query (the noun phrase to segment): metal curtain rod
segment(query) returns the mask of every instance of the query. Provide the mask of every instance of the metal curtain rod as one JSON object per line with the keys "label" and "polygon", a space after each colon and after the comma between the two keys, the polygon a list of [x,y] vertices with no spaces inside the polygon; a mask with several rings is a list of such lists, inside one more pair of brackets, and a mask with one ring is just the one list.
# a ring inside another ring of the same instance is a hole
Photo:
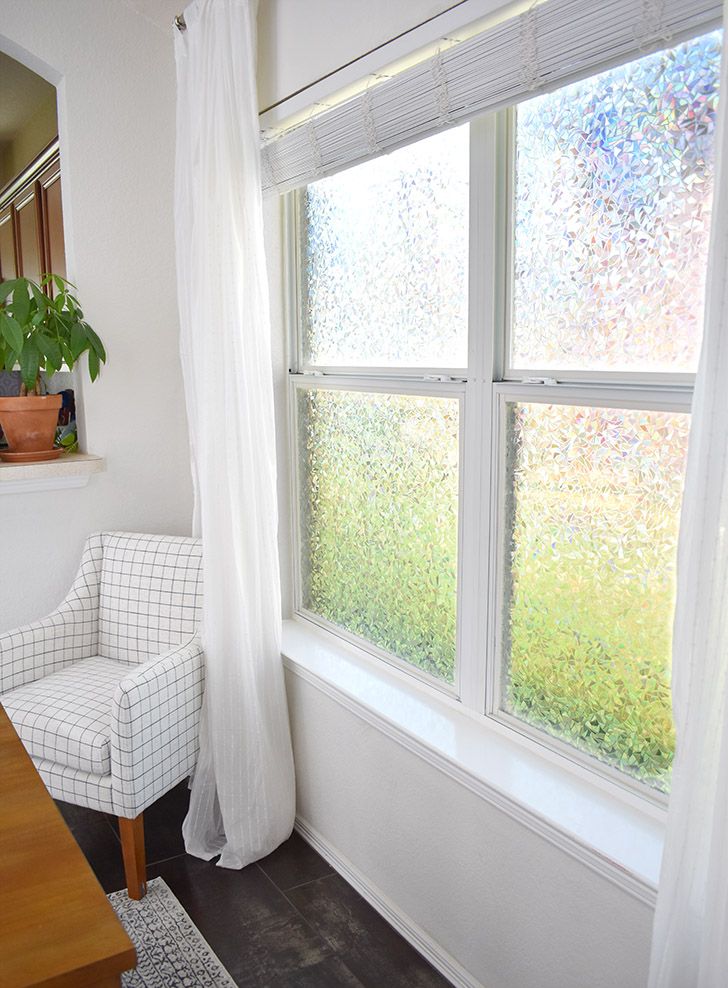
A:
{"label": "metal curtain rod", "polygon": [[179,31],[184,32],[187,28],[187,26],[183,14],[177,14],[174,19],[174,25]]}

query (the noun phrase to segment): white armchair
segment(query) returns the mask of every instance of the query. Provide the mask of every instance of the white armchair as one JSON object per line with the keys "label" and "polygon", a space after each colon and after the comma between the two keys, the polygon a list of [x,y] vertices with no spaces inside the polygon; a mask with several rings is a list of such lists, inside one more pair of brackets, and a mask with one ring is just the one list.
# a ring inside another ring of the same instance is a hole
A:
{"label": "white armchair", "polygon": [[199,718],[204,688],[204,662],[198,634],[201,616],[202,556],[200,541],[188,538],[111,532],[93,535],[87,540],[78,574],[65,600],[46,618],[0,635],[0,700],[53,797],[118,816],[127,885],[131,898],[141,898],[147,889],[142,811],[192,772],[197,758]]}

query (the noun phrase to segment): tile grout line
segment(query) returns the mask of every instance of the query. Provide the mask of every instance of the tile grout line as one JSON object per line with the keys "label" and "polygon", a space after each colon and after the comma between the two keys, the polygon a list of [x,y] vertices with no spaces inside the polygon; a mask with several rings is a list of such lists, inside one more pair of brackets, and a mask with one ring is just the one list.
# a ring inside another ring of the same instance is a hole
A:
{"label": "tile grout line", "polygon": [[[259,870],[293,909],[312,932],[324,943],[332,950],[333,955],[341,960],[341,955],[333,943],[314,926],[298,907],[256,861],[256,866]],[[307,885],[312,883],[303,883]]]}
{"label": "tile grout line", "polygon": [[[157,859],[153,861],[147,861],[147,869],[184,857],[188,856],[186,851],[183,851],[165,858]],[[193,855],[189,855],[190,857],[194,857]],[[201,860],[200,858],[195,860]]]}
{"label": "tile grout line", "polygon": [[317,878],[302,882],[296,885],[288,887],[285,890],[276,884],[280,891],[285,895],[288,893],[315,883],[329,878],[337,874],[333,869],[328,874],[317,876]]}

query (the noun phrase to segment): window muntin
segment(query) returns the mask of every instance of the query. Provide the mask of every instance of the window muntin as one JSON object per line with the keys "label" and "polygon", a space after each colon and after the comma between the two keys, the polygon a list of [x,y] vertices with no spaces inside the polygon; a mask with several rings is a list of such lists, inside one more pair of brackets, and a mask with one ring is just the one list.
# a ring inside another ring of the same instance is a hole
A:
{"label": "window muntin", "polygon": [[468,126],[440,134],[309,185],[301,198],[303,232],[302,258],[303,326],[303,366],[330,366],[340,368],[461,368],[467,366],[468,252]]}
{"label": "window muntin", "polygon": [[554,371],[694,373],[702,331],[703,301],[713,184],[713,134],[716,116],[722,31],[717,31],[520,104],[516,112],[515,207],[515,262],[510,366]]}
{"label": "window muntin", "polygon": [[298,438],[301,546],[301,604],[307,610],[447,684],[454,684],[457,610],[457,572],[460,400],[453,397],[300,387],[295,391]]}
{"label": "window muntin", "polygon": [[670,653],[677,537],[690,417],[683,412],[506,399],[502,407],[505,460],[503,645],[504,657],[501,709],[657,788],[668,788],[674,745],[669,683]]}

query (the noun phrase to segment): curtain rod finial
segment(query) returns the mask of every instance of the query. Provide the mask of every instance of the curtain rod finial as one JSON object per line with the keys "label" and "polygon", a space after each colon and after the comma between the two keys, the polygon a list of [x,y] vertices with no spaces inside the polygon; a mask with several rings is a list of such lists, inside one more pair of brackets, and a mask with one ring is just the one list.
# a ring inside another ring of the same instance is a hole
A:
{"label": "curtain rod finial", "polygon": [[186,31],[187,27],[184,16],[183,14],[177,14],[174,19],[174,25],[177,29],[181,31]]}

